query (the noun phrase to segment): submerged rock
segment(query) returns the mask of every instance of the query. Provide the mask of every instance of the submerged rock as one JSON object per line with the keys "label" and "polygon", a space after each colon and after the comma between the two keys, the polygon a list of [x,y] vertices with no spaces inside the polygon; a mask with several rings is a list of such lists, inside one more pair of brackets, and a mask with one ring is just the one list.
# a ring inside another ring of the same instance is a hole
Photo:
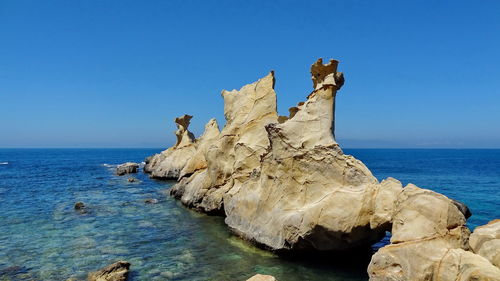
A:
{"label": "submerged rock", "polygon": [[116,174],[120,176],[127,174],[134,173],[136,173],[139,166],[137,163],[128,162],[120,165],[116,168]]}
{"label": "submerged rock", "polygon": [[138,180],[132,177],[130,177],[126,180],[131,183],[134,182],[136,182]]}
{"label": "submerged rock", "polygon": [[257,274],[248,279],[245,281],[277,281],[274,276],[268,275]]}
{"label": "submerged rock", "polygon": [[149,198],[144,201],[146,204],[157,204],[158,202],[158,200],[153,198]]}
{"label": "submerged rock", "polygon": [[75,211],[76,210],[80,210],[85,208],[85,206],[83,202],[76,202],[74,206]]}
{"label": "submerged rock", "polygon": [[81,214],[87,214],[88,212],[87,206],[82,202],[76,202],[74,206],[74,210],[78,211]]}
{"label": "submerged rock", "polygon": [[98,271],[89,273],[87,280],[90,281],[123,281],[127,280],[130,266],[130,263],[123,261],[119,261],[114,263],[99,270]]}

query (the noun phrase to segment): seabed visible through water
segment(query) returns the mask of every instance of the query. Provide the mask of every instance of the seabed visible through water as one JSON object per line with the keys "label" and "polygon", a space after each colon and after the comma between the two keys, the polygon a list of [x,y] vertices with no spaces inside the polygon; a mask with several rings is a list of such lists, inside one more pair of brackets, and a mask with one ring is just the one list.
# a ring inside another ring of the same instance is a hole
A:
{"label": "seabed visible through water", "polygon": [[[64,280],[71,278],[83,281],[88,273],[118,260],[127,260],[132,264],[130,280],[243,280],[257,273],[274,275],[279,281],[312,280],[367,280],[366,267],[369,260],[364,256],[354,257],[353,266],[338,263],[343,257],[322,256],[315,258],[299,258],[281,257],[253,246],[231,234],[225,225],[222,217],[209,216],[187,209],[165,192],[172,183],[153,180],[141,172],[133,175],[139,181],[127,182],[128,176],[114,176],[114,165],[128,161],[142,161],[145,157],[160,151],[159,149],[0,149],[0,164],[0,179],[0,280]],[[471,229],[500,215],[497,203],[500,198],[500,150],[349,150],[344,150],[363,161],[380,180],[390,175],[405,183],[412,182],[424,188],[429,188],[466,203],[474,213],[469,222]],[[76,201],[83,201],[88,207],[89,213],[81,214],[72,208]],[[145,204],[144,200],[150,198],[159,199],[158,204]]]}

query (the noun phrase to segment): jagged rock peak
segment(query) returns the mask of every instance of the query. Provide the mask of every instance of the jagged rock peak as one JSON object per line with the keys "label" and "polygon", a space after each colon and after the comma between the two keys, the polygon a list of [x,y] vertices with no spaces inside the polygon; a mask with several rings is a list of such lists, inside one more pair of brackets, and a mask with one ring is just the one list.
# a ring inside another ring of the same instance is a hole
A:
{"label": "jagged rock peak", "polygon": [[270,124],[269,129],[273,128],[279,130],[282,137],[278,138],[289,146],[296,148],[312,148],[316,146],[330,146],[337,145],[334,134],[335,128],[335,104],[336,92],[344,84],[344,79],[341,72],[337,72],[338,61],[332,59],[328,64],[324,65],[320,57],[311,67],[312,78],[315,89],[307,98],[306,102],[299,102],[297,106],[289,108],[289,117],[281,116],[278,120],[279,125]]}
{"label": "jagged rock peak", "polygon": [[175,134],[177,138],[177,143],[176,141],[175,147],[184,146],[192,143],[196,140],[195,139],[194,135],[190,132],[188,130],[189,125],[191,120],[193,116],[185,114],[185,115],[175,118],[175,122],[178,128]]}
{"label": "jagged rock peak", "polygon": [[[255,82],[244,86],[238,90],[235,89],[231,91],[223,90],[221,94],[224,100],[224,114],[226,121],[226,127],[232,127],[227,124],[244,124],[251,120],[272,114],[277,115],[276,94],[274,91],[275,79],[273,70],[269,74]],[[227,131],[225,127],[223,131]]]}
{"label": "jagged rock peak", "polygon": [[332,59],[327,64],[323,64],[322,58],[319,58],[311,67],[311,72],[313,84],[313,88],[316,90],[320,88],[325,85],[331,85],[336,86],[337,90],[341,88],[344,83],[344,78],[342,72],[337,72],[337,69],[339,61]]}

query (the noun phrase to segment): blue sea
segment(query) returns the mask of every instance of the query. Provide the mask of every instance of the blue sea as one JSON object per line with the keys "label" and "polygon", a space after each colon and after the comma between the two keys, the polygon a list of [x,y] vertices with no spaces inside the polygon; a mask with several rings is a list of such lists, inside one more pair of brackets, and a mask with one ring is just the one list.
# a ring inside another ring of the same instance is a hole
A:
{"label": "blue sea", "polygon": [[[141,162],[147,156],[157,153],[161,149],[0,149],[0,280],[64,280],[71,278],[83,281],[88,273],[118,260],[127,260],[132,264],[130,280],[243,280],[257,273],[270,274],[282,281],[317,280],[367,280],[366,260],[362,258],[356,266],[339,265],[336,260],[327,257],[316,260],[279,257],[250,245],[231,234],[224,225],[223,218],[201,214],[185,208],[177,201],[168,196],[168,189],[174,183],[152,180],[141,172],[135,175],[139,182],[127,182],[128,176],[118,177],[113,174],[115,165],[128,161]],[[500,150],[344,149],[345,153],[353,155],[364,162],[380,180],[389,176],[395,177],[405,184],[410,183],[439,192],[467,204],[474,214],[467,223],[471,229],[500,216]],[[73,207],[78,200],[88,205],[88,214],[77,213]],[[159,199],[159,204],[145,204],[144,200],[150,198]]]}

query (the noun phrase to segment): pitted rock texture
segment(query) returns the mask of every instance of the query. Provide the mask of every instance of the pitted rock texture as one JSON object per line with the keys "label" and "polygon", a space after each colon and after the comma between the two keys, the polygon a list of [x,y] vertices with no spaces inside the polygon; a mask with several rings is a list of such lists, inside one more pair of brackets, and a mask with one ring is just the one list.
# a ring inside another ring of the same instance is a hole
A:
{"label": "pitted rock texture", "polygon": [[177,180],[181,174],[181,172],[196,151],[194,136],[188,129],[192,116],[188,115],[184,115],[174,119],[178,129],[175,133],[177,139],[176,144],[172,147],[160,153],[146,159],[146,164],[144,167],[144,171],[150,173],[152,178],[169,179]]}
{"label": "pitted rock texture", "polygon": [[209,139],[201,139],[199,147],[206,161],[206,168],[198,170],[189,177],[183,179],[171,189],[171,194],[179,199],[186,205],[211,213],[223,213],[223,195],[232,188],[235,180],[248,178],[260,164],[261,155],[265,153],[269,145],[265,125],[277,122],[276,101],[276,94],[274,90],[274,73],[270,72],[267,76],[252,84],[244,86],[240,90],[226,91],[221,92],[224,99],[224,112],[226,123],[220,134]]}
{"label": "pitted rock texture", "polygon": [[257,274],[255,275],[245,281],[277,281],[276,278],[270,275],[267,275]]}
{"label": "pitted rock texture", "polygon": [[491,263],[500,268],[500,219],[491,221],[486,225],[477,227],[471,235],[469,240],[469,244],[473,252],[482,256],[490,261]]}
{"label": "pitted rock texture", "polygon": [[368,247],[383,237],[386,231],[392,231],[391,244],[380,249],[373,257],[368,270],[371,280],[470,280],[462,278],[476,278],[480,280],[494,280],[497,268],[491,264],[491,254],[484,254],[486,258],[469,251],[469,229],[464,225],[470,212],[466,206],[443,195],[409,184],[404,188],[398,180],[391,178],[379,182],[362,162],[344,153],[335,140],[335,101],[337,92],[344,83],[343,74],[337,71],[338,61],[332,60],[325,65],[320,58],[311,68],[313,90],[304,101],[289,109],[289,116],[278,116],[276,109],[275,77],[273,72],[253,83],[232,91],[223,91],[225,126],[220,132],[214,119],[209,122],[202,137],[195,141],[186,133],[189,122],[178,122],[177,136],[182,136],[175,146],[149,159],[146,170],[154,175],[165,175],[166,170],[175,170],[179,181],[169,192],[185,205],[207,213],[225,215],[225,223],[238,235],[269,249],[279,251],[344,251]]}
{"label": "pitted rock texture", "polygon": [[373,256],[368,269],[370,280],[380,281],[385,280],[438,280],[442,281],[465,280],[500,280],[500,271],[486,259],[469,251],[469,239],[470,231],[465,225],[466,220],[464,210],[452,200],[440,194],[408,184],[398,196],[394,210],[392,222],[392,231],[391,244],[380,249]]}
{"label": "pitted rock texture", "polygon": [[130,263],[123,261],[119,261],[114,263],[99,270],[98,271],[89,273],[87,280],[90,281],[127,281],[130,265]]}

